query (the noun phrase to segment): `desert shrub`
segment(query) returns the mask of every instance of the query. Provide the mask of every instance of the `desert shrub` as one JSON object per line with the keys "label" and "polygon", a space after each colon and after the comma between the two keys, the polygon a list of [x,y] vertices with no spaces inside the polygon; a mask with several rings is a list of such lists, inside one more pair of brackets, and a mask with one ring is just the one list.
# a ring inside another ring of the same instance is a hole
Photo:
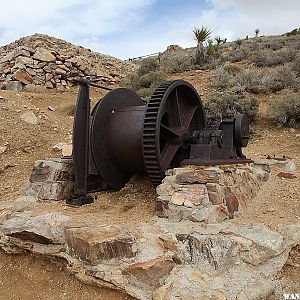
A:
{"label": "desert shrub", "polygon": [[297,90],[298,88],[298,82],[296,74],[293,70],[291,66],[287,65],[286,65],[275,68],[275,72],[274,81],[281,84],[283,89],[284,88],[294,89]]}
{"label": "desert shrub", "polygon": [[211,126],[216,126],[222,119],[226,118],[230,118],[235,116],[239,113],[246,113],[250,120],[251,121],[255,120],[258,114],[258,109],[259,103],[257,99],[253,97],[247,97],[243,95],[237,95],[230,91],[226,91],[224,92],[214,92],[209,95],[208,100],[204,104],[206,112],[208,123]]}
{"label": "desert shrub", "polygon": [[147,58],[141,62],[140,67],[135,74],[130,75],[126,77],[122,80],[122,85],[136,92],[140,97],[144,98],[148,98],[154,91],[157,86],[162,82],[166,80],[167,76],[164,72],[159,69],[159,65],[158,61],[154,58]]}
{"label": "desert shrub", "polygon": [[292,64],[294,72],[295,71],[297,75],[298,76],[300,77],[300,55],[299,53],[295,59]]}
{"label": "desert shrub", "polygon": [[215,87],[219,89],[225,89],[230,86],[231,76],[223,66],[216,68],[214,72],[213,71],[213,76],[212,76]]}
{"label": "desert shrub", "polygon": [[260,92],[261,82],[261,72],[258,70],[254,68],[249,68],[251,69],[245,69],[238,73],[235,78],[234,83],[235,85],[239,85],[240,86],[245,87],[245,90],[253,92]]}
{"label": "desert shrub", "polygon": [[152,57],[144,59],[143,59],[140,65],[140,68],[138,69],[137,74],[139,76],[141,76],[148,73],[152,71],[156,71],[159,70],[159,63],[157,59],[158,58]]}
{"label": "desert shrub", "polygon": [[190,56],[174,56],[176,57],[166,58],[162,59],[161,63],[161,67],[164,72],[167,73],[174,73],[186,71],[195,69],[195,66],[196,62],[194,58]]}
{"label": "desert shrub", "polygon": [[223,65],[224,62],[223,61],[222,57],[216,57],[218,58],[212,57],[211,57],[206,65],[207,69],[214,69],[218,68]]}
{"label": "desert shrub", "polygon": [[271,40],[270,42],[266,43],[265,47],[268,49],[273,49],[271,50],[276,51],[284,47],[285,45],[285,41],[283,40]]}
{"label": "desert shrub", "polygon": [[287,62],[290,62],[295,59],[296,54],[295,50],[288,48],[290,49],[287,49],[276,51],[265,50],[261,51],[254,55],[255,56],[251,59],[257,67],[272,67],[282,65]]}
{"label": "desert shrub", "polygon": [[242,68],[241,67],[234,64],[225,64],[223,68],[225,68],[223,69],[229,73],[229,74],[234,75],[239,74],[237,73],[241,72]]}
{"label": "desert shrub", "polygon": [[215,58],[219,58],[221,56],[220,45],[218,44],[213,44],[211,41],[211,44],[210,42],[206,48],[207,59],[208,61]]}
{"label": "desert shrub", "polygon": [[249,55],[249,51],[245,48],[240,48],[242,49],[237,49],[230,52],[225,58],[225,60],[232,62],[237,62],[247,59]]}
{"label": "desert shrub", "polygon": [[274,66],[283,65],[284,63],[284,57],[283,57],[276,51],[269,51],[266,50],[258,52],[255,56],[254,56],[252,60],[257,67],[270,67]]}
{"label": "desert shrub", "polygon": [[291,36],[300,34],[300,28],[298,29],[296,28],[291,31],[286,33],[286,36],[289,37]]}
{"label": "desert shrub", "polygon": [[298,91],[297,93],[290,91],[285,91],[281,97],[281,98],[271,101],[269,105],[268,111],[268,115],[271,121],[277,126],[282,126],[299,127],[300,123],[300,94]]}
{"label": "desert shrub", "polygon": [[232,64],[226,64],[216,68],[212,76],[215,87],[220,90],[225,89],[234,85],[235,78],[242,70],[240,67]]}

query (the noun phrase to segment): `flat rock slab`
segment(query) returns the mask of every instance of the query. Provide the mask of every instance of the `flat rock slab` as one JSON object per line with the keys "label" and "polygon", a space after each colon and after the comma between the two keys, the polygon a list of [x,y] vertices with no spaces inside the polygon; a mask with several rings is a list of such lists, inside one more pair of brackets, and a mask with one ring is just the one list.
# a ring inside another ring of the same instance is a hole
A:
{"label": "flat rock slab", "polygon": [[172,258],[173,257],[157,257],[157,258],[147,261],[133,264],[124,269],[122,273],[126,276],[128,276],[130,281],[138,286],[139,285],[147,286],[153,289],[157,287],[162,284],[164,280],[175,266],[176,265]]}
{"label": "flat rock slab", "polygon": [[133,236],[125,232],[121,228],[110,226],[104,226],[93,228],[89,227],[79,228],[71,228],[66,231],[68,251],[70,254],[90,263],[95,265],[106,260],[130,258],[134,257],[136,252],[134,242],[135,240]]}
{"label": "flat rock slab", "polygon": [[42,244],[63,244],[65,241],[65,236],[64,225],[69,219],[69,217],[63,214],[59,213],[51,213],[46,212],[42,214],[37,216],[31,216],[30,213],[23,213],[4,221],[2,225],[2,229],[5,235],[18,238],[22,240],[29,241]]}

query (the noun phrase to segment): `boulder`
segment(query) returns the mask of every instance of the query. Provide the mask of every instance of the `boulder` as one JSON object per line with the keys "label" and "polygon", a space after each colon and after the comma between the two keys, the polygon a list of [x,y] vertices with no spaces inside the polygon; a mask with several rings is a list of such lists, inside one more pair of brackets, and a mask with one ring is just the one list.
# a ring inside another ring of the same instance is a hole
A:
{"label": "boulder", "polygon": [[48,50],[44,48],[37,48],[33,56],[33,58],[41,61],[48,62],[54,62],[56,61],[56,57]]}
{"label": "boulder", "polygon": [[3,222],[2,228],[5,235],[18,238],[22,240],[27,240],[35,243],[46,244],[63,244],[65,241],[65,234],[63,225],[69,220],[69,217],[61,213],[45,212],[41,214],[36,216],[32,216],[27,213],[23,213],[9,219]]}
{"label": "boulder", "polygon": [[173,261],[171,257],[162,256],[148,261],[136,263],[133,264],[124,269],[122,273],[130,278],[129,280],[135,281],[137,285],[141,284],[145,285],[150,288],[155,288],[162,284],[164,279],[168,276],[171,271],[175,266],[175,262]]}
{"label": "boulder", "polygon": [[6,84],[6,90],[18,91],[22,91],[24,86],[21,82],[17,81],[8,81]]}
{"label": "boulder", "polygon": [[136,249],[134,244],[135,238],[118,226],[103,226],[101,227],[92,227],[74,228],[68,229],[66,233],[67,239],[68,252],[76,257],[95,265],[101,262],[113,259],[131,258],[135,256]]}
{"label": "boulder", "polygon": [[20,69],[16,71],[13,75],[13,79],[19,81],[20,81],[25,84],[31,84],[33,80],[32,77],[25,71]]}

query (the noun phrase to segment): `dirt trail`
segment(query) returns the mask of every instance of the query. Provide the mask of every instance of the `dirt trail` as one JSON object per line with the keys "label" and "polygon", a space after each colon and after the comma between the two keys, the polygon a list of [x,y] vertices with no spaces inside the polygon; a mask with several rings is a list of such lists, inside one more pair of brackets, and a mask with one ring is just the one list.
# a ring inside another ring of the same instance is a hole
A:
{"label": "dirt trail", "polygon": [[0,299],[3,300],[63,300],[82,300],[86,299],[103,300],[129,300],[134,298],[112,290],[102,289],[84,284],[78,280],[72,275],[67,272],[64,268],[56,263],[52,263],[48,260],[28,255],[9,255],[0,250]]}

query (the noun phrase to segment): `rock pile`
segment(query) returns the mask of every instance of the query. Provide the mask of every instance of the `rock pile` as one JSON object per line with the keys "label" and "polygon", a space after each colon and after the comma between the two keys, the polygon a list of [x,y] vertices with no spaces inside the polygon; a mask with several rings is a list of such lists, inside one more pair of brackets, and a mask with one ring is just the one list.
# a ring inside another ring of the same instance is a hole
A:
{"label": "rock pile", "polygon": [[73,85],[72,80],[77,77],[86,76],[90,76],[92,80],[96,80],[100,83],[109,85],[118,84],[125,75],[132,72],[137,67],[134,65],[109,56],[94,52],[89,49],[84,48],[56,38],[41,34],[34,34],[34,35],[22,38],[6,46],[0,48],[0,88],[4,89],[20,91],[24,89],[33,89],[37,86],[41,86],[45,88],[63,90],[70,88]]}

